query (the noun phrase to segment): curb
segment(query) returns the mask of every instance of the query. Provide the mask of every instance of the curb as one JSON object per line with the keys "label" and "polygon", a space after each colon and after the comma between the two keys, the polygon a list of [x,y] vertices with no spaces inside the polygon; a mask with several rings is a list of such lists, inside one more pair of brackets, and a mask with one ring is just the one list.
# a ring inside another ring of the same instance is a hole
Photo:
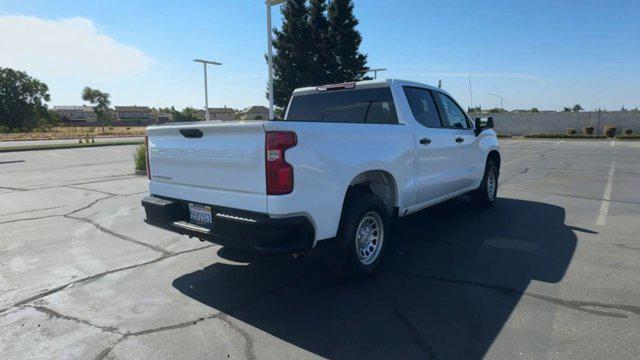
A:
{"label": "curb", "polygon": [[13,152],[35,151],[42,150],[53,150],[64,149],[83,148],[98,147],[115,146],[136,145],[143,144],[143,142],[137,141],[127,141],[125,142],[115,142],[103,143],[81,144],[59,144],[43,145],[39,145],[28,147],[12,147],[0,148],[0,153]]}

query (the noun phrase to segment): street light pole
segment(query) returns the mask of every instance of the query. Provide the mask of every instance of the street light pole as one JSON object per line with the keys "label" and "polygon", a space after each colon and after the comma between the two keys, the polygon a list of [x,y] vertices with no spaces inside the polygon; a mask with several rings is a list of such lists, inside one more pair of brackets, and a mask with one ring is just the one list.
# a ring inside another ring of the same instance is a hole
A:
{"label": "street light pole", "polygon": [[205,98],[205,120],[210,120],[209,114],[208,97],[208,90],[207,69],[207,65],[222,65],[222,63],[200,59],[194,59],[193,61],[195,62],[202,63],[204,68],[204,76]]}
{"label": "street light pole", "polygon": [[274,89],[273,50],[272,22],[271,6],[278,5],[283,3],[287,0],[266,0],[267,18],[268,50],[267,52],[268,62],[269,83],[268,87],[269,97],[269,120],[273,120],[275,118],[274,109]]}
{"label": "street light pole", "polygon": [[494,96],[495,96],[499,98],[501,102],[500,103],[500,110],[504,109],[503,108],[503,97],[497,94],[490,93],[487,95]]}
{"label": "street light pole", "polygon": [[203,64],[204,70],[204,76],[205,96],[205,120],[209,120],[210,119],[209,115],[208,96],[208,90],[207,71],[207,64],[205,63]]}

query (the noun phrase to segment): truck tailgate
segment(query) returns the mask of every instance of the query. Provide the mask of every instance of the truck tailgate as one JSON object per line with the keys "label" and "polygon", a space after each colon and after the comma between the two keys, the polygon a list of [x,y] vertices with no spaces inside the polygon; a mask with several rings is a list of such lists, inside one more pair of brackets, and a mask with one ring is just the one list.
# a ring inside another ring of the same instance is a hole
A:
{"label": "truck tailgate", "polygon": [[267,213],[267,206],[265,164],[264,148],[265,144],[265,132],[263,122],[249,122],[245,123],[235,122],[224,123],[216,122],[199,122],[195,123],[154,126],[147,129],[149,146],[150,190],[151,194],[195,202]]}

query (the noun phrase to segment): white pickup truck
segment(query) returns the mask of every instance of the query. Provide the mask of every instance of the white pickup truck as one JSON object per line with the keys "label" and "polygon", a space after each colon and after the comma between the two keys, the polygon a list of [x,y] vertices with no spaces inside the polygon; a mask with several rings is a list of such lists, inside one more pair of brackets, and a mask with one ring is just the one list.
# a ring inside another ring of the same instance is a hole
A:
{"label": "white pickup truck", "polygon": [[147,128],[148,171],[150,195],[143,200],[147,223],[221,245],[264,253],[306,253],[323,243],[335,252],[330,255],[344,271],[359,275],[369,275],[379,266],[389,239],[388,222],[393,216],[401,217],[469,192],[477,205],[490,206],[496,199],[501,158],[492,118],[471,119],[448,93],[440,89],[418,83],[399,80],[376,80],[298,89],[293,94],[284,120],[233,122],[201,122],[151,126]]}

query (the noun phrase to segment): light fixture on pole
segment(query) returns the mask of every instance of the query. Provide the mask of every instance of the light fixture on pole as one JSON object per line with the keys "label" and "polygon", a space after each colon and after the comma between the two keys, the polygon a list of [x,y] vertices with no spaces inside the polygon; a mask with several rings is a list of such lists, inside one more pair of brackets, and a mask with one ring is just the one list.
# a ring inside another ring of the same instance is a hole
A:
{"label": "light fixture on pole", "polygon": [[500,100],[500,110],[504,109],[503,108],[503,97],[497,94],[490,93],[487,95],[498,97]]}
{"label": "light fixture on pole", "polygon": [[202,63],[204,67],[204,74],[205,96],[205,120],[210,120],[209,114],[208,97],[207,65],[222,65],[222,63],[207,60],[199,59],[194,59],[193,61],[195,62]]}
{"label": "light fixture on pole", "polygon": [[273,65],[273,47],[272,26],[271,11],[271,7],[277,5],[284,3],[287,0],[266,0],[267,16],[267,21],[268,47],[267,58],[268,56],[269,88],[268,90],[269,94],[269,120],[273,120],[275,116],[274,111],[274,85],[273,72],[274,74]]}
{"label": "light fixture on pole", "polygon": [[361,71],[364,74],[371,72],[375,73],[374,74],[374,79],[377,79],[378,72],[381,72],[389,70],[386,68],[375,68],[373,69],[365,69]]}

